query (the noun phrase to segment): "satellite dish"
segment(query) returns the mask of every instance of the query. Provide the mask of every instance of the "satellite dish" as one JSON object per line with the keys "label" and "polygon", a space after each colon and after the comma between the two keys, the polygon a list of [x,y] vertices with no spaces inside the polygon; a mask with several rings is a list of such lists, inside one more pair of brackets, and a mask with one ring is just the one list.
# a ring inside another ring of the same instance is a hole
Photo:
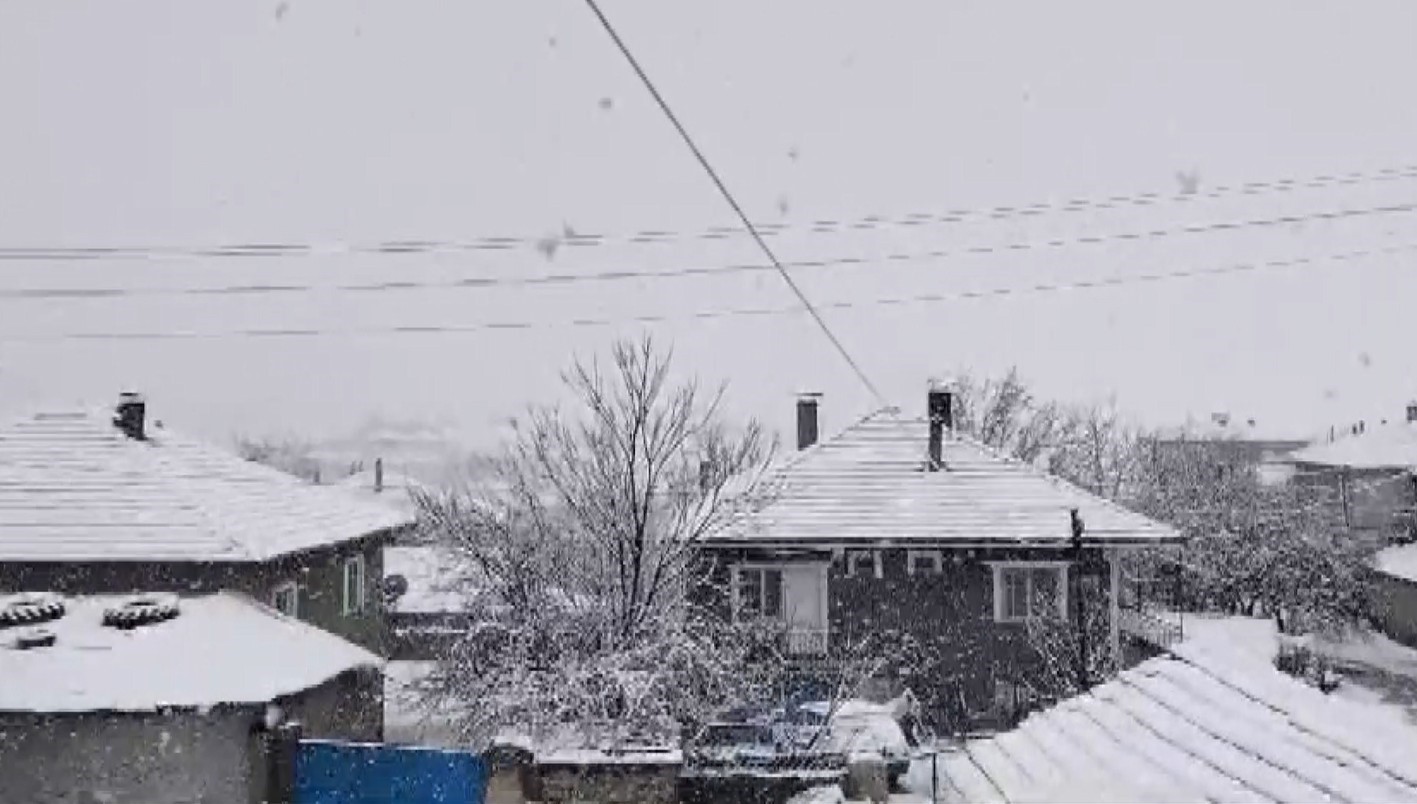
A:
{"label": "satellite dish", "polygon": [[390,602],[394,601],[406,594],[409,586],[407,579],[402,574],[393,574],[385,577],[383,581],[383,591],[386,600]]}

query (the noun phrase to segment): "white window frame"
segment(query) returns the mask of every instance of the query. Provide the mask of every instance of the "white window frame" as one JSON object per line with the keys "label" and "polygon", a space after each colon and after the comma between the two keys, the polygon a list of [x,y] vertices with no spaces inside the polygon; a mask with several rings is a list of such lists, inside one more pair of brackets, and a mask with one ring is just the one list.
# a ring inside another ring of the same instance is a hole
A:
{"label": "white window frame", "polygon": [[908,550],[906,557],[907,574],[913,576],[917,574],[915,569],[916,559],[927,558],[932,560],[933,567],[919,574],[926,575],[937,575],[943,573],[943,555],[941,550]]}
{"label": "white window frame", "polygon": [[[1005,616],[1005,589],[1003,581],[1004,570],[1029,570],[1050,569],[1056,572],[1057,594],[1057,621],[1066,621],[1068,610],[1068,568],[1072,562],[1064,561],[1002,561],[998,562],[988,562],[992,569],[994,616],[995,623],[1026,623],[1030,616],[1016,617]],[[1033,574],[1029,572],[1026,576],[1026,599],[1031,601],[1032,597]]]}
{"label": "white window frame", "polygon": [[883,578],[883,569],[880,550],[868,549],[848,549],[845,556],[846,562],[846,577],[852,578],[865,577],[858,568],[859,559],[870,557],[874,567],[873,576],[877,579]]}
{"label": "white window frame", "polygon": [[[807,654],[822,653],[826,651],[830,629],[829,587],[830,567],[829,562],[786,562],[754,561],[731,564],[730,569],[730,593],[732,617],[734,622],[745,622],[741,608],[741,596],[742,572],[747,571],[775,570],[783,574],[778,592],[784,596],[778,603],[778,614],[773,616],[757,615],[753,621],[780,624],[788,628],[788,652]],[[790,567],[810,566],[820,574],[818,607],[823,619],[821,630],[803,631],[790,630],[792,625],[788,620],[786,593],[786,570]],[[797,634],[807,635],[808,641],[799,643]]]}
{"label": "white window frame", "polygon": [[[364,613],[367,607],[367,576],[365,560],[363,555],[356,555],[346,558],[342,564],[341,581],[342,613],[346,616]],[[352,600],[350,593],[350,576],[352,567],[357,567],[357,590]]]}
{"label": "white window frame", "polygon": [[[731,599],[733,622],[743,622],[744,618],[741,609],[741,590],[743,583],[743,572],[748,571],[763,571],[774,570],[781,573],[786,565],[777,563],[744,563],[732,565],[731,588]],[[777,615],[773,616],[758,614],[753,617],[754,620],[774,622],[785,621],[784,601],[780,600],[778,606],[779,610]],[[781,579],[779,586],[780,593],[785,579]]]}
{"label": "white window frame", "polygon": [[[299,587],[297,582],[292,580],[279,583],[271,590],[271,607],[291,617],[298,617],[300,608],[299,601]],[[291,609],[287,612],[280,607],[279,602],[281,595],[287,593],[291,596]]]}

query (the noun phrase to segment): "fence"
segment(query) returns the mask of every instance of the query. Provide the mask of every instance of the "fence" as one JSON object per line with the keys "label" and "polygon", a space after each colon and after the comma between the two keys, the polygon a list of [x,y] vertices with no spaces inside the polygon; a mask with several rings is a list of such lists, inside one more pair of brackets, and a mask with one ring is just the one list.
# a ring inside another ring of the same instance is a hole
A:
{"label": "fence", "polygon": [[393,804],[397,802],[418,802],[422,804],[484,804],[488,777],[486,764],[482,758],[472,753],[380,744],[365,744],[301,739],[295,753],[293,804]]}

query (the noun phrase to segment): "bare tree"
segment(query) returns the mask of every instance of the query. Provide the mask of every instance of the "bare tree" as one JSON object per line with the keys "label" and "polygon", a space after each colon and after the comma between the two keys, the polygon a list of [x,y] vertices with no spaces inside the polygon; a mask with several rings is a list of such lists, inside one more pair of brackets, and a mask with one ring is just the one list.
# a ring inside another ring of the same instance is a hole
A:
{"label": "bare tree", "polygon": [[308,442],[289,437],[266,437],[238,436],[235,440],[237,454],[245,460],[264,464],[312,482],[319,482],[321,478],[321,464],[312,454],[312,447]]}
{"label": "bare tree", "polygon": [[476,630],[442,661],[439,689],[454,699],[474,704],[465,723],[470,740],[485,740],[512,724],[544,740],[565,727],[599,732],[595,740],[624,740],[639,732],[662,735],[737,696],[753,679],[744,669],[751,640],[735,638],[730,625],[691,604],[690,593],[702,570],[697,544],[750,498],[772,449],[756,421],[732,430],[721,420],[722,389],[706,395],[694,381],[672,384],[669,358],[647,340],[615,343],[609,366],[578,360],[562,377],[575,405],[532,409],[516,429],[489,482],[448,492],[415,494],[424,526],[463,558]]}
{"label": "bare tree", "polygon": [[1189,609],[1274,617],[1283,633],[1341,628],[1361,621],[1366,615],[1362,578],[1366,559],[1377,546],[1345,530],[1334,514],[1338,508],[1327,489],[1293,484],[1273,485],[1262,483],[1256,468],[1229,459],[1222,448],[1206,443],[1170,443],[1141,450],[1141,468],[1133,502],[1140,511],[1180,528],[1188,540],[1182,549],[1142,557],[1153,565],[1177,572],[1183,599],[1177,602]]}

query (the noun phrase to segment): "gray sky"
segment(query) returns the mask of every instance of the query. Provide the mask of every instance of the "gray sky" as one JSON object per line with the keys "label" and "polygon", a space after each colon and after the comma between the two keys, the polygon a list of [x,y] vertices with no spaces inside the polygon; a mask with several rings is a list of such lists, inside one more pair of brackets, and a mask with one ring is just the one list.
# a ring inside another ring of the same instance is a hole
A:
{"label": "gray sky", "polygon": [[[53,1],[0,4],[0,246],[207,246],[233,242],[366,243],[394,240],[684,230],[733,224],[733,218],[583,5],[573,0],[515,3]],[[793,224],[1180,190],[1177,171],[1198,171],[1200,195],[1217,186],[1417,165],[1416,4],[1409,2],[968,3],[721,0],[698,4],[606,0],[605,8],[755,220]],[[670,279],[351,293],[329,285],[720,266],[760,261],[746,239],[559,248],[550,260],[535,248],[434,255],[330,255],[296,258],[0,263],[0,291],[38,287],[127,287],[142,295],[85,300],[0,299],[0,408],[111,399],[121,388],[140,388],[169,423],[220,439],[237,430],[337,434],[376,414],[450,421],[479,443],[528,401],[554,397],[558,368],[644,325],[568,328],[574,318],[674,317],[652,329],[675,342],[681,370],[729,382],[734,411],[786,427],[794,389],[822,390],[828,430],[870,410],[873,403],[805,314],[684,320],[698,310],[793,305],[783,281],[766,271]],[[988,373],[1015,363],[1046,393],[1074,400],[1116,396],[1123,409],[1153,424],[1224,409],[1280,427],[1314,429],[1336,420],[1397,415],[1417,386],[1410,336],[1414,253],[1090,290],[824,311],[830,323],[892,402],[919,410],[926,378],[964,365]],[[1197,269],[1417,244],[1414,212],[1392,212],[1192,234],[795,271],[810,297],[824,304]],[[914,254],[1413,204],[1417,178],[1048,215],[830,233],[799,228],[772,240],[787,261]],[[64,333],[273,328],[364,329],[509,321],[545,326],[464,333],[96,342],[51,340]],[[166,296],[154,290],[258,283],[320,285],[313,293]]]}

